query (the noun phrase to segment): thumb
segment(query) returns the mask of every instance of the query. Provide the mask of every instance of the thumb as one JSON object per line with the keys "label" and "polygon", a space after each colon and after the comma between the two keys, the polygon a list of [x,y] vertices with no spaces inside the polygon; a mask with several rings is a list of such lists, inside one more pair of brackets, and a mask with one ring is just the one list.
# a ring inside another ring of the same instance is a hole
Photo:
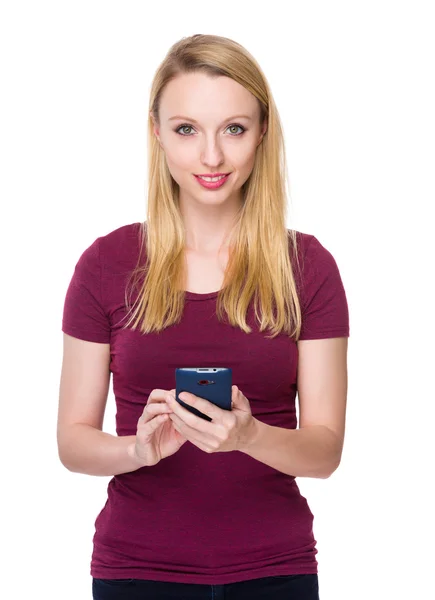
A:
{"label": "thumb", "polygon": [[243,394],[236,385],[232,385],[232,401],[231,403],[232,407],[241,408],[245,408],[248,401],[247,400]]}

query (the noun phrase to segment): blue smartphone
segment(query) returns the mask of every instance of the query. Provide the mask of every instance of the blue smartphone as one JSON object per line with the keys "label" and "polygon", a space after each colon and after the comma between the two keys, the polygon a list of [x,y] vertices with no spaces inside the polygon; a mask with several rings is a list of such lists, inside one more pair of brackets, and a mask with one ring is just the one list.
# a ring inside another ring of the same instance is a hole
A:
{"label": "blue smartphone", "polygon": [[232,394],[232,368],[226,368],[212,367],[194,368],[175,368],[176,392],[176,399],[182,406],[194,414],[206,420],[211,421],[212,419],[198,410],[185,403],[179,398],[179,394],[185,391],[207,400],[219,407],[226,410],[231,410]]}

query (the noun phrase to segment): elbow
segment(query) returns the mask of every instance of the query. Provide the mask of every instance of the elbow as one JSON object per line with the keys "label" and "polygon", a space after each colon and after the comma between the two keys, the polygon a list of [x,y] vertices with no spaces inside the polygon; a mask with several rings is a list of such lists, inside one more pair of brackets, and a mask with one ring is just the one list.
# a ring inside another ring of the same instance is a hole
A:
{"label": "elbow", "polygon": [[317,476],[322,479],[327,479],[337,470],[339,466],[341,461],[340,458],[339,459],[329,464],[328,467],[324,468],[322,472]]}
{"label": "elbow", "polygon": [[60,462],[67,470],[71,472],[75,472],[72,466],[71,461],[71,452],[70,452],[67,444],[58,436],[57,442],[58,458]]}
{"label": "elbow", "polygon": [[324,466],[323,471],[319,476],[320,478],[325,479],[329,478],[338,468],[341,462],[342,452],[343,448],[343,444],[338,438],[336,434],[330,430],[329,431],[333,434],[335,443],[332,448],[331,446],[329,459]]}
{"label": "elbow", "polygon": [[66,458],[61,451],[59,447],[58,450],[58,458],[63,467],[65,467],[68,471],[73,472],[73,470],[68,462]]}
{"label": "elbow", "polygon": [[74,461],[74,449],[75,445],[70,436],[73,430],[72,426],[68,427],[61,428],[58,426],[56,439],[57,443],[58,458],[60,462],[68,471],[72,472],[76,472],[73,465]]}
{"label": "elbow", "polygon": [[64,460],[60,459],[60,461],[63,467],[65,467],[68,471],[72,472],[76,472],[69,463]]}

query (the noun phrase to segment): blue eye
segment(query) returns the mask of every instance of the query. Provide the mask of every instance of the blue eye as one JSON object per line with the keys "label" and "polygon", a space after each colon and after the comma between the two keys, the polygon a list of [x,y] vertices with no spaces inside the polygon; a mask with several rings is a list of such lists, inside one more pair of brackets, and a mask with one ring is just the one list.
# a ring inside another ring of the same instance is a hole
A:
{"label": "blue eye", "polygon": [[[186,124],[181,124],[177,129],[173,130],[180,135],[186,137],[191,137],[191,135],[189,134],[182,133],[181,134],[180,129],[193,129],[192,125]],[[242,132],[235,134],[231,134],[232,137],[236,137],[242,135],[245,130],[246,129],[242,126],[238,124],[233,124],[227,127],[227,129],[237,127],[242,130],[240,131]]]}

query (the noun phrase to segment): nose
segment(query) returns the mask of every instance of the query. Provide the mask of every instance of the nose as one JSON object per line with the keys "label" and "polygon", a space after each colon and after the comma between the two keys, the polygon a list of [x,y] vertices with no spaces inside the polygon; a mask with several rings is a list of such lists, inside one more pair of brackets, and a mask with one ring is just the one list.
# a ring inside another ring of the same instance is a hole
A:
{"label": "nose", "polygon": [[215,137],[211,136],[207,137],[205,136],[202,143],[201,150],[201,160],[203,164],[208,166],[213,169],[217,168],[220,165],[224,162],[224,157],[222,149],[218,141]]}

